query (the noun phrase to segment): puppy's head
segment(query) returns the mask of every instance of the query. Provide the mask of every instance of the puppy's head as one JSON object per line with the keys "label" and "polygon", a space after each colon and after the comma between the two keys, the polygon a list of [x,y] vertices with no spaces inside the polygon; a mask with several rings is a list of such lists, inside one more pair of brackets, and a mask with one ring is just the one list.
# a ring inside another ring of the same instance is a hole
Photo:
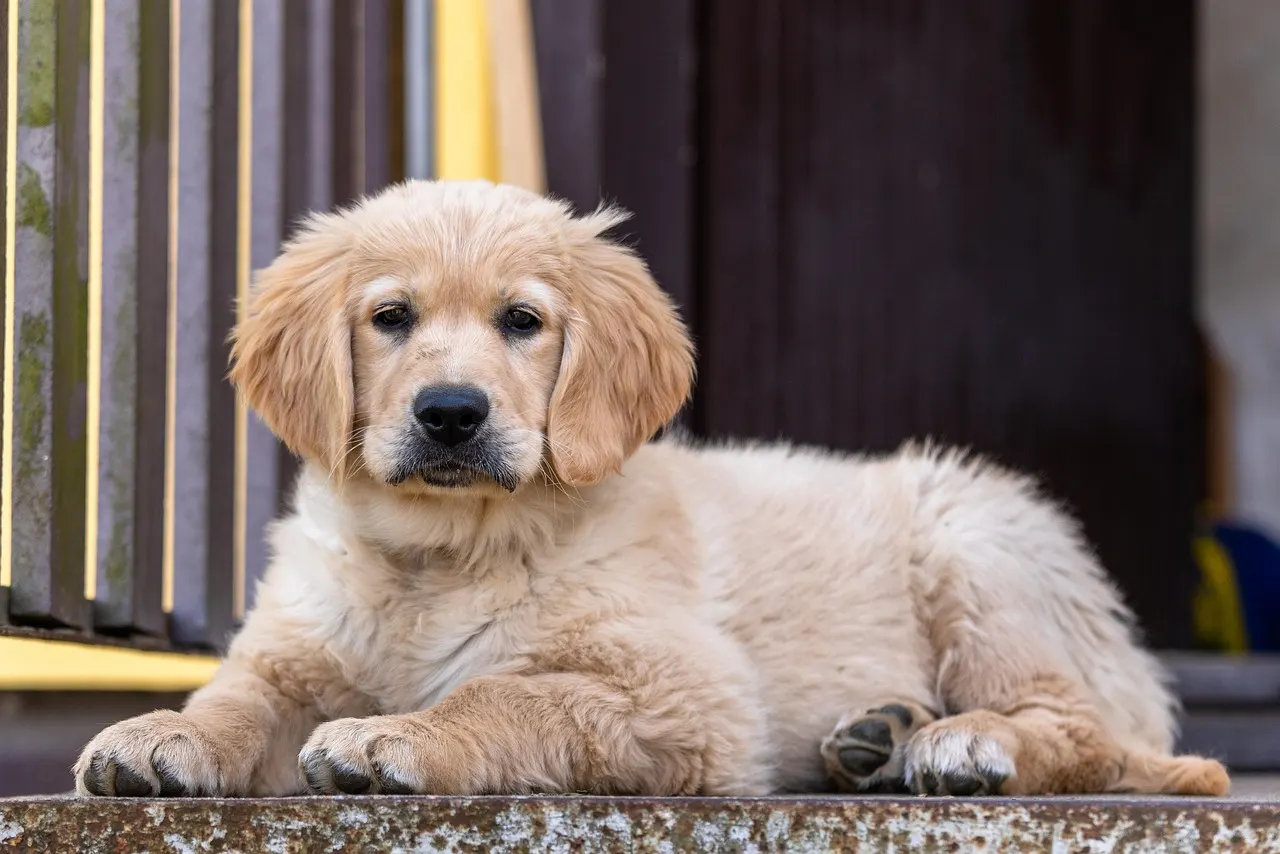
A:
{"label": "puppy's head", "polygon": [[591,484],[620,468],[624,460],[676,413],[688,395],[693,367],[690,341],[671,304],[634,253],[602,236],[625,216],[614,209],[574,218],[566,205],[513,187],[480,183],[412,182],[396,186],[346,212],[314,217],[274,263],[259,274],[243,321],[233,335],[231,378],[249,404],[293,451],[330,471],[334,478],[369,477],[404,492],[508,491],[548,474],[571,486]]}

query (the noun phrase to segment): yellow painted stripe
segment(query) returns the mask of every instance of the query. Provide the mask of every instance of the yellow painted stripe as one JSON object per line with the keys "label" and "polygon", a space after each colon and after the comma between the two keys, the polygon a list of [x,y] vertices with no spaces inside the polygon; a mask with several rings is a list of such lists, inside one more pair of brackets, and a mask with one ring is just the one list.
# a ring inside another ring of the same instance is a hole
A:
{"label": "yellow painted stripe", "polygon": [[101,389],[103,223],[104,125],[104,87],[105,37],[104,0],[94,0],[89,5],[90,20],[89,165],[88,287],[86,461],[85,477],[86,515],[84,554],[84,596],[92,601],[96,596],[96,575],[98,552],[98,526]]}
{"label": "yellow painted stripe", "polygon": [[208,683],[217,667],[219,660],[209,657],[143,651],[23,638],[0,638],[0,690],[88,690],[182,692],[193,690]]}
{"label": "yellow painted stripe", "polygon": [[7,45],[6,137],[5,142],[5,203],[6,217],[4,286],[5,290],[4,315],[3,413],[0,438],[0,586],[11,585],[12,555],[12,520],[13,424],[15,375],[14,348],[16,286],[15,281],[17,131],[17,62],[19,21],[17,0],[8,0]]}
{"label": "yellow painted stripe", "polygon": [[436,0],[435,30],[436,176],[442,179],[460,180],[477,179],[499,180],[500,172],[494,129],[494,103],[486,3],[475,0]]}

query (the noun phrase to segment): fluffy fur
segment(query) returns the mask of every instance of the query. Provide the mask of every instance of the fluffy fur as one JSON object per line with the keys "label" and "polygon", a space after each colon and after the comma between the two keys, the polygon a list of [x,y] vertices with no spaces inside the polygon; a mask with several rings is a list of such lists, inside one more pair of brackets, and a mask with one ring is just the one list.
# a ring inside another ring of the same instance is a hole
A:
{"label": "fluffy fur", "polygon": [[[345,212],[317,217],[260,277],[234,342],[232,381],[269,426],[306,461],[292,512],[271,530],[273,559],[251,613],[212,683],[194,694],[183,712],[158,712],[112,726],[87,745],[75,769],[78,791],[96,795],[410,792],[458,794],[548,792],[743,795],[828,789],[949,794],[1135,791],[1222,795],[1229,786],[1224,768],[1209,759],[1172,756],[1175,705],[1156,661],[1135,643],[1127,610],[1072,522],[1022,477],[952,451],[917,446],[877,459],[774,446],[699,447],[673,439],[644,444],[689,395],[693,349],[675,311],[635,254],[603,236],[622,216],[608,209],[577,219],[563,204],[503,185],[413,182],[392,189]],[[413,410],[422,389],[461,384],[482,390],[492,407],[476,439],[451,449],[430,442]],[[503,326],[514,307],[537,316],[532,334]]]}

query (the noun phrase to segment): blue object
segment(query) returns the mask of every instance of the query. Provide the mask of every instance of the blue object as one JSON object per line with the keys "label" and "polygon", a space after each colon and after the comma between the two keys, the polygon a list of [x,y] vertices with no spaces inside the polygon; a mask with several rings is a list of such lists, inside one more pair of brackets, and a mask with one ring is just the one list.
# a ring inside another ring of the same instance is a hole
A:
{"label": "blue object", "polygon": [[1233,569],[1249,650],[1257,652],[1280,652],[1280,546],[1261,532],[1239,523],[1217,522],[1212,527],[1212,536],[1226,552]]}

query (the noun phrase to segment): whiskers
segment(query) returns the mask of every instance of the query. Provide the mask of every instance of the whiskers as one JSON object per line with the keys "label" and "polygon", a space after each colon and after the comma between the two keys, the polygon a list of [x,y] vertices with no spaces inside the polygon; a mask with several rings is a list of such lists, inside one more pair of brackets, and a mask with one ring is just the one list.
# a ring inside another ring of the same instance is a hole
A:
{"label": "whiskers", "polygon": [[542,431],[529,428],[520,428],[517,432],[525,439],[538,444],[541,451],[537,470],[539,485],[545,495],[551,498],[554,511],[557,495],[562,495],[575,507],[582,508],[586,506],[586,501],[582,499],[577,489],[563,482],[553,467],[547,449],[553,450],[560,457],[570,460],[574,459],[575,453],[572,448],[551,438]]}
{"label": "whiskers", "polygon": [[338,471],[346,463],[354,457],[355,465],[344,473],[344,476],[353,476],[368,470],[362,454],[354,453],[361,447],[367,427],[362,426],[355,429],[345,442],[341,453],[330,467],[326,476],[326,486],[332,487]]}
{"label": "whiskers", "polygon": [[401,436],[391,444],[396,467],[382,479],[390,486],[398,486],[415,477],[420,477],[427,485],[464,487],[471,485],[477,477],[487,478],[511,494],[520,486],[520,472],[511,464],[511,445],[491,433],[482,435],[459,447],[447,448],[411,433]]}

